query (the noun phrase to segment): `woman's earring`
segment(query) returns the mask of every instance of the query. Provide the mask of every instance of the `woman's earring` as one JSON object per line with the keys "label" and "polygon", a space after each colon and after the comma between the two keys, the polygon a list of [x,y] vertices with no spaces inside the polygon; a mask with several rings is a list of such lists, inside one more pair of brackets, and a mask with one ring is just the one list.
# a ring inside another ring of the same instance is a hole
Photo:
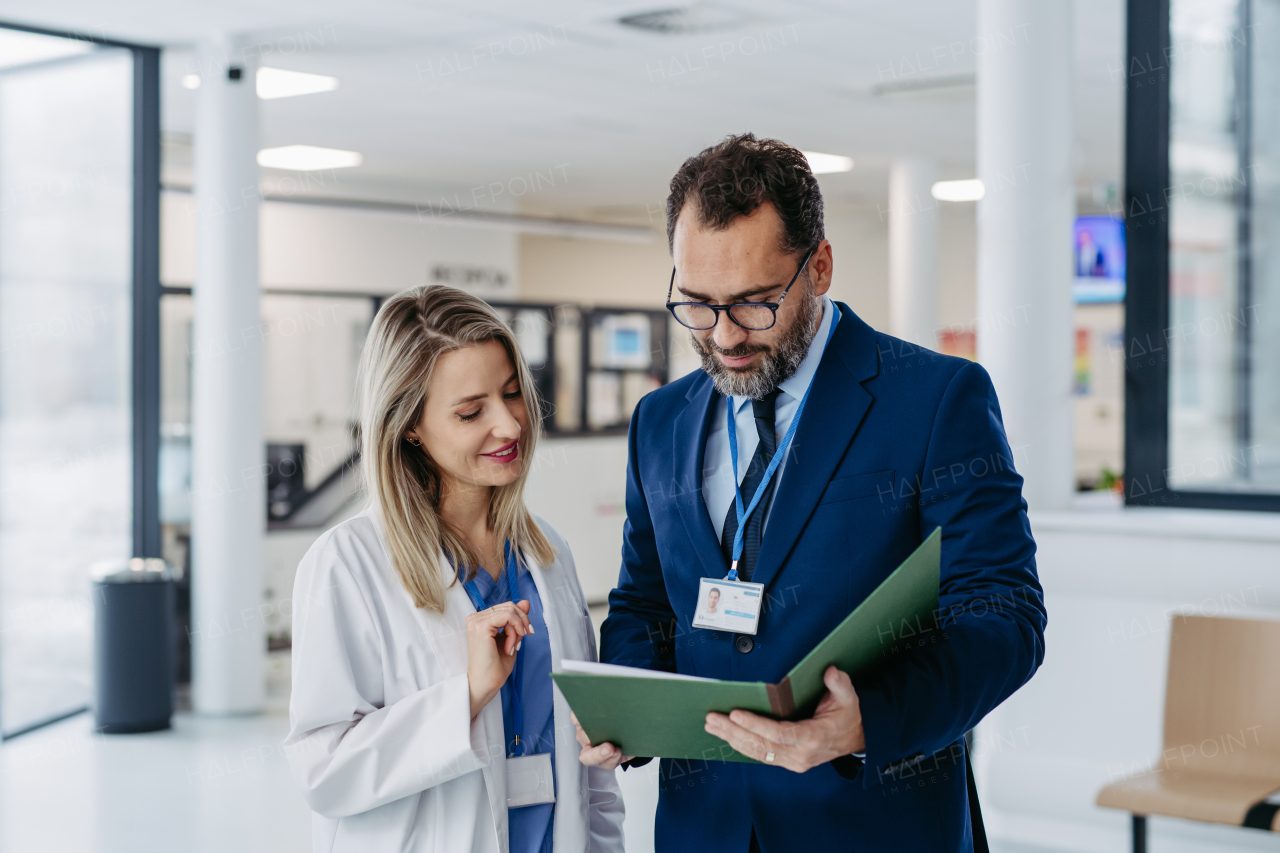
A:
{"label": "woman's earring", "polygon": [[421,447],[421,441],[415,437],[410,436],[406,439],[412,446],[417,447]]}

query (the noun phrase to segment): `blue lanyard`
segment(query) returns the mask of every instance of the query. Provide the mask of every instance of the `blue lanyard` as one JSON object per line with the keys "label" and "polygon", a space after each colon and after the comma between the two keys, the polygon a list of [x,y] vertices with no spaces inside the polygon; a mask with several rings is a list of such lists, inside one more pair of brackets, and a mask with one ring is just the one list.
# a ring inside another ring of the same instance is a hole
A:
{"label": "blue lanyard", "polygon": [[[735,416],[735,407],[732,397],[727,400],[727,424],[735,492],[735,508],[738,524],[733,544],[731,568],[726,579],[733,581],[738,580],[737,566],[744,547],[745,520],[756,508],[785,455],[798,426],[813,384],[811,379],[792,418],[786,434],[778,446],[748,506],[744,508],[743,499],[737,477],[738,455]],[[832,319],[826,341],[827,346],[834,334],[840,315],[832,304]]]}
{"label": "blue lanyard", "polygon": [[[523,756],[525,748],[521,736],[523,729],[522,678],[523,647],[516,652],[516,662],[507,682],[511,685],[513,725],[515,729],[512,756]],[[518,568],[509,542],[504,544],[505,568],[512,604],[520,600],[517,579]],[[489,609],[473,579],[464,582],[464,587],[477,612]]]}

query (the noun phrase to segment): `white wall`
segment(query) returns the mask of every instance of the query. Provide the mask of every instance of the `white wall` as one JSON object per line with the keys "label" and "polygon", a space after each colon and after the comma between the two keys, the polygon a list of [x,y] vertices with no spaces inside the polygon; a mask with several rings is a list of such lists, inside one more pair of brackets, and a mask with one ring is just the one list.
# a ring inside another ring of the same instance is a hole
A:
{"label": "white wall", "polygon": [[[507,278],[507,296],[518,292],[517,235],[505,232],[423,223],[409,215],[269,202],[261,204],[260,275],[263,288],[302,288],[388,294],[429,282],[430,271],[437,265],[458,265],[496,270]],[[166,192],[162,196],[162,234],[161,279],[164,284],[187,286],[192,282],[194,266],[194,203],[189,194]]]}
{"label": "white wall", "polygon": [[621,562],[622,528],[625,517],[625,486],[628,442],[624,435],[573,439],[545,439],[537,450],[526,494],[531,511],[547,520],[564,537],[572,549],[578,573],[588,604],[603,603],[616,583]]}
{"label": "white wall", "polygon": [[942,328],[972,328],[976,318],[976,206],[972,203],[958,203],[938,202],[938,211],[941,218],[939,233],[939,308],[938,324]]}
{"label": "white wall", "polygon": [[[519,241],[520,298],[531,301],[592,303],[623,306],[662,307],[672,268],[664,232],[655,231],[654,241],[647,244],[627,244],[525,235]],[[876,328],[888,329],[888,222],[882,206],[873,205],[846,207],[828,213],[825,224],[827,237],[833,247],[834,270],[831,297],[848,303],[862,318]],[[973,205],[943,205],[940,211],[940,323],[967,326],[973,324],[975,259]]]}
{"label": "white wall", "polygon": [[[826,217],[826,234],[833,247],[834,273],[830,295],[834,299],[848,303],[859,316],[878,330],[889,331],[889,300],[888,215],[886,207],[874,205],[864,208],[848,208]],[[976,229],[973,203],[939,203],[935,212],[939,218],[938,327],[971,330],[975,319]]]}
{"label": "white wall", "polygon": [[[990,835],[1057,850],[1121,853],[1129,849],[1129,815],[1092,805],[1099,788],[1153,765],[1160,755],[1170,613],[1181,612],[1248,618],[1280,618],[1280,515],[1189,510],[1103,509],[1031,516],[1038,547],[1038,566],[1048,612],[1045,663],[1031,682],[990,715],[980,726],[975,768]],[[1274,836],[1247,830],[1152,817],[1151,850],[1165,852],[1275,849]]]}
{"label": "white wall", "polygon": [[827,239],[832,243],[833,279],[829,295],[833,300],[846,302],[864,321],[879,329],[888,330],[888,216],[872,208],[858,208],[827,215],[825,225]]}
{"label": "white wall", "polygon": [[519,266],[520,298],[525,301],[558,303],[567,302],[610,306],[659,308],[663,306],[672,264],[664,235],[655,231],[652,242],[644,244],[619,243],[522,234],[519,239]]}

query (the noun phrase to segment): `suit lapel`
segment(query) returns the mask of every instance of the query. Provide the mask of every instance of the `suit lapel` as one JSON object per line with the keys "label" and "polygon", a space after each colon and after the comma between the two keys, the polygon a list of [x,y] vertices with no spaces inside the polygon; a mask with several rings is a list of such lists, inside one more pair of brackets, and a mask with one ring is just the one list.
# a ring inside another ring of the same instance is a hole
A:
{"label": "suit lapel", "polygon": [[718,401],[712,380],[702,372],[687,394],[688,404],[675,420],[673,431],[674,480],[671,485],[670,496],[677,506],[688,535],[699,558],[703,569],[702,576],[722,577],[727,570],[702,494],[705,447]]}
{"label": "suit lapel", "polygon": [[767,585],[771,582],[790,553],[873,401],[873,396],[859,384],[879,372],[874,331],[842,303],[835,303],[842,312],[840,321],[816,371],[808,401],[788,452],[785,468],[775,494],[752,580]]}

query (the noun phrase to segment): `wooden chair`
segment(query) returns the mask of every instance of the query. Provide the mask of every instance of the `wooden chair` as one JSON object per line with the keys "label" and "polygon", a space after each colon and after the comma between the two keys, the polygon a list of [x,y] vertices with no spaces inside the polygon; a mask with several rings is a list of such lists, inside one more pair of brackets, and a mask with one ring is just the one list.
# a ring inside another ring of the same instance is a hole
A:
{"label": "wooden chair", "polygon": [[1266,803],[1267,797],[1280,790],[1280,622],[1181,615],[1172,618],[1163,736],[1164,750],[1154,769],[1102,788],[1097,797],[1097,805],[1131,812],[1134,853],[1146,853],[1146,819],[1149,814],[1280,832],[1280,804]]}

